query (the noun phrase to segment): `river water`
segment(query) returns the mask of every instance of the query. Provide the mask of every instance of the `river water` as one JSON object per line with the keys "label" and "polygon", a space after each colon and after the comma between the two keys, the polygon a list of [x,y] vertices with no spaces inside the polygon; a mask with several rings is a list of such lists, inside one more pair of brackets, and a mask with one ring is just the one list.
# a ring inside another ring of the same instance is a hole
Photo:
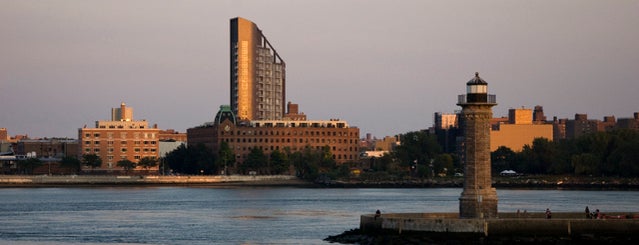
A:
{"label": "river water", "polygon": [[[458,212],[458,199],[462,190],[457,188],[365,189],[250,188],[158,187],[117,187],[113,188],[0,188],[0,244],[35,244],[39,245],[60,244],[326,244],[322,239],[359,226],[359,216],[364,213],[372,213],[379,209],[382,213],[401,212]],[[639,191],[502,190],[498,190],[500,212],[514,212],[518,209],[530,212],[542,212],[548,207],[555,212],[582,212],[587,204],[591,210],[599,209],[603,212],[639,212]]]}

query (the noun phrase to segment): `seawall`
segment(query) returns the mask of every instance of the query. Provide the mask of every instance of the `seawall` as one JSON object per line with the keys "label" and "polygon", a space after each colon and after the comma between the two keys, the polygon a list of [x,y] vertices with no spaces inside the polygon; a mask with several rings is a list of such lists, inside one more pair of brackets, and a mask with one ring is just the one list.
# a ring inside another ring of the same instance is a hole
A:
{"label": "seawall", "polygon": [[499,218],[483,219],[460,219],[458,213],[396,213],[394,214],[382,214],[379,218],[372,214],[362,215],[360,222],[360,230],[365,233],[377,233],[381,232],[398,234],[407,233],[421,233],[433,235],[483,237],[502,237],[506,236],[529,237],[599,237],[603,236],[610,237],[639,237],[639,213],[608,213],[601,219],[587,219],[583,213],[553,213],[552,219],[546,219],[544,213],[530,213],[526,214],[500,213]]}
{"label": "seawall", "polygon": [[245,185],[276,186],[297,186],[312,185],[307,182],[300,180],[297,177],[288,175],[275,175],[253,176],[240,175],[218,176],[117,176],[95,175],[73,175],[57,176],[41,175],[37,176],[25,175],[0,175],[0,187],[27,187],[50,186],[85,186],[100,185],[104,186],[117,185],[236,185],[240,186]]}

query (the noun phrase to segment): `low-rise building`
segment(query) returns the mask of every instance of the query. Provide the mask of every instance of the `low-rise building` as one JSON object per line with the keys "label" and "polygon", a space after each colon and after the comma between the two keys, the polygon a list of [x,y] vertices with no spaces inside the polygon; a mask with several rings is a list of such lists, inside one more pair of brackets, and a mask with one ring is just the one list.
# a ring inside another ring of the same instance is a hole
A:
{"label": "low-rise building", "polygon": [[545,138],[552,141],[553,139],[553,124],[533,124],[533,113],[531,109],[523,109],[510,109],[509,112],[508,123],[500,123],[492,126],[490,133],[490,150],[494,151],[501,146],[507,147],[514,151],[521,151],[525,145],[532,145],[533,140],[536,138]]}
{"label": "low-rise building", "polygon": [[27,155],[28,153],[35,154],[35,156],[43,158],[62,158],[68,156],[72,156],[74,157],[78,155],[78,141],[74,139],[54,138],[50,139],[44,138],[46,139],[24,139],[17,142],[15,152],[16,155]]}
{"label": "low-rise building", "polygon": [[187,138],[186,133],[182,133],[178,132],[173,129],[169,129],[165,130],[160,130],[159,133],[158,139],[161,141],[173,141],[186,142]]}
{"label": "low-rise building", "polygon": [[[149,128],[147,120],[137,121],[133,120],[132,108],[127,107],[122,102],[120,110],[112,109],[112,121],[96,121],[95,128],[89,128],[85,127],[78,130],[78,137],[80,148],[78,155],[81,160],[83,155],[90,154],[94,154],[100,157],[102,161],[102,165],[93,169],[84,169],[99,172],[123,171],[123,168],[117,166],[117,162],[121,160],[129,160],[136,163],[144,157],[159,158],[159,134],[160,130],[155,127]],[[157,171],[157,166],[146,171]],[[134,170],[143,170],[139,167]]]}
{"label": "low-rise building", "polygon": [[617,127],[623,129],[628,129],[639,130],[639,112],[635,112],[633,118],[622,118],[618,119],[617,123]]}
{"label": "low-rise building", "polygon": [[267,155],[274,151],[283,151],[287,150],[294,152],[301,151],[307,147],[319,150],[328,145],[336,164],[340,164],[348,162],[356,162],[359,158],[359,129],[355,127],[350,127],[346,121],[334,119],[326,121],[304,120],[267,120],[237,121],[229,106],[221,106],[214,122],[208,123],[201,126],[187,129],[188,145],[203,144],[217,153],[221,143],[226,142],[236,155],[235,164],[241,164],[246,159],[252,148],[258,147]]}

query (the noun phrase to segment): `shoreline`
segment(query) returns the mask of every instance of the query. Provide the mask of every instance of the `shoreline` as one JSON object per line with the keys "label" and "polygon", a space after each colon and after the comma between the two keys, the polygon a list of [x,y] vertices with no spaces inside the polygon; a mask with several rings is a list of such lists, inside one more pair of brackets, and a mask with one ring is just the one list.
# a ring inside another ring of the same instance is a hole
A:
{"label": "shoreline", "polygon": [[[500,189],[547,189],[570,190],[639,190],[639,179],[635,178],[590,177],[545,176],[532,176],[504,177],[501,176],[493,178],[492,187]],[[343,181],[345,180],[317,183],[328,188],[463,188],[463,177],[458,178],[450,178],[414,180],[378,181]]]}
{"label": "shoreline", "polygon": [[237,175],[225,176],[116,176],[94,175],[69,175],[51,176],[47,175],[35,176],[13,175],[0,175],[0,188],[35,188],[58,187],[77,187],[81,188],[102,187],[150,187],[173,186],[208,187],[233,188],[246,187],[310,187],[316,185],[310,182],[303,181],[293,176],[283,175],[261,176],[241,176]]}
{"label": "shoreline", "polygon": [[[454,178],[390,181],[375,181],[341,180],[326,182],[313,182],[300,179],[294,176],[282,175],[245,176],[241,175],[221,176],[115,176],[93,175],[41,175],[37,176],[29,175],[0,175],[0,188],[72,187],[132,187],[181,186],[204,187],[236,188],[247,187],[287,187],[310,188],[463,188],[463,178]],[[631,178],[599,178],[587,177],[571,178],[559,176],[518,177],[516,178],[502,177],[493,178],[493,187],[500,189],[539,189],[572,190],[639,190],[639,179]]]}

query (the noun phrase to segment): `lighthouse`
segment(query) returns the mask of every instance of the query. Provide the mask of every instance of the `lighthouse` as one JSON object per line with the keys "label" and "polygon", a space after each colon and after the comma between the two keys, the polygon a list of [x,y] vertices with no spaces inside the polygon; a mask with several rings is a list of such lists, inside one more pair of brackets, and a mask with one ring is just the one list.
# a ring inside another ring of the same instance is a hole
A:
{"label": "lighthouse", "polygon": [[467,94],[459,95],[457,105],[462,107],[461,120],[464,137],[463,144],[464,176],[465,177],[463,190],[459,199],[460,203],[459,209],[460,213],[460,218],[492,218],[497,217],[497,205],[498,201],[496,189],[492,187],[491,176],[490,145],[490,120],[492,117],[492,107],[496,105],[496,96],[487,94],[488,84],[479,75],[479,73],[475,73],[475,77],[467,82]]}

